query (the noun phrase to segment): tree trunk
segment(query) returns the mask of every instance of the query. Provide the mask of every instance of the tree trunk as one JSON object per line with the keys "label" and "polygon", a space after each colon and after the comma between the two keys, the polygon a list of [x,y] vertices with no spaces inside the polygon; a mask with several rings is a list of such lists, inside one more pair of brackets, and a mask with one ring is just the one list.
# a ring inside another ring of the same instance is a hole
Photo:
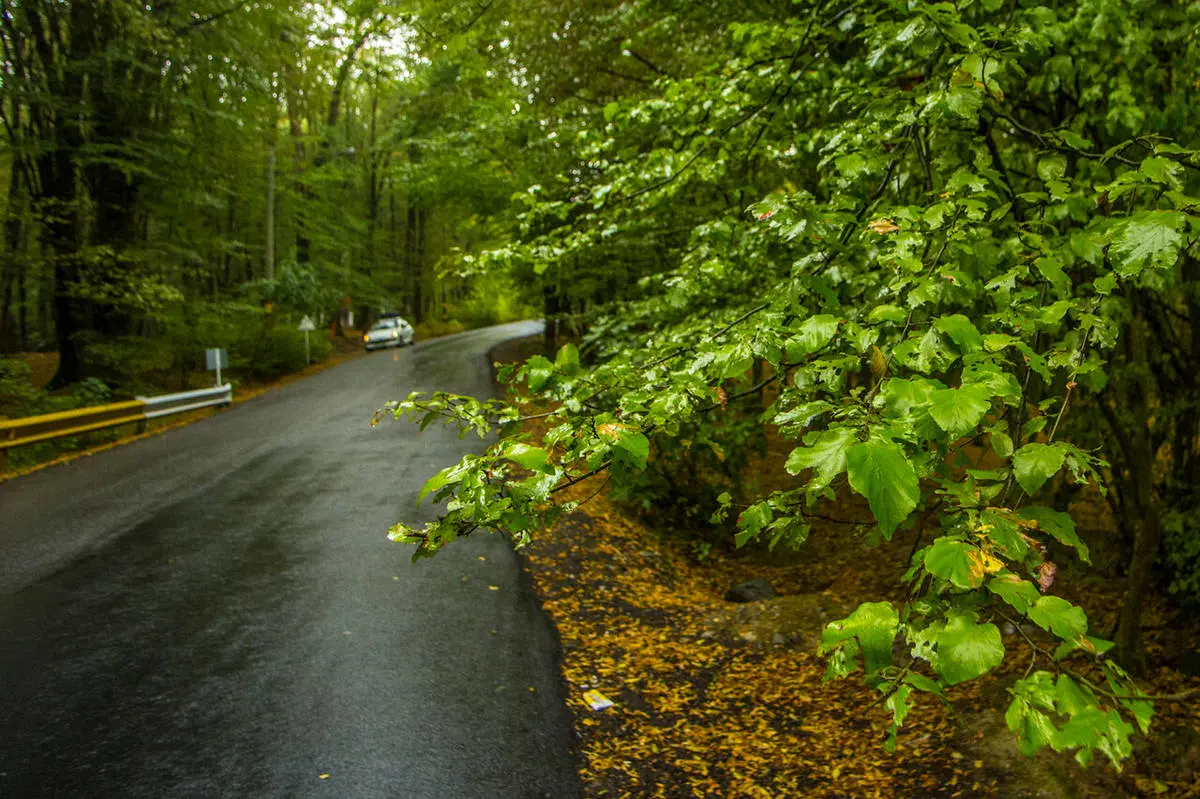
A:
{"label": "tree trunk", "polygon": [[409,299],[410,303],[409,312],[414,325],[424,320],[424,285],[423,262],[424,213],[410,198],[407,214],[407,221],[405,235],[406,245],[405,249],[410,283]]}
{"label": "tree trunk", "polygon": [[[1137,374],[1134,390],[1127,392],[1126,401],[1134,417],[1132,429],[1125,432],[1124,448],[1127,452],[1131,490],[1125,498],[1127,513],[1132,510],[1135,533],[1132,556],[1115,636],[1114,656],[1120,664],[1133,674],[1139,674],[1145,670],[1145,655],[1143,647],[1141,617],[1145,595],[1150,587],[1161,541],[1160,508],[1153,483],[1155,454],[1151,449],[1148,425],[1154,393],[1147,369],[1141,369]],[[1135,314],[1129,324],[1126,336],[1127,354],[1131,364],[1147,365],[1146,324],[1143,313],[1139,311],[1134,300]]]}
{"label": "tree trunk", "polygon": [[276,159],[276,142],[273,130],[267,157],[267,186],[265,224],[266,228],[265,233],[264,276],[267,280],[273,280],[275,275],[275,181]]}
{"label": "tree trunk", "polygon": [[558,348],[559,318],[561,307],[561,299],[557,291],[556,287],[547,282],[543,286],[544,340],[544,349],[546,357],[552,359],[556,356]]}

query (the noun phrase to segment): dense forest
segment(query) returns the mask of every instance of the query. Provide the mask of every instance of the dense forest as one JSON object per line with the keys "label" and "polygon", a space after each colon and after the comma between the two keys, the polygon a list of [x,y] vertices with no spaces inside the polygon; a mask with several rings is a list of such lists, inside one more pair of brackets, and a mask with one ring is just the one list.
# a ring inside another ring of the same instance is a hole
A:
{"label": "dense forest", "polygon": [[[798,547],[837,497],[860,497],[875,521],[863,533],[877,539],[917,530],[905,603],[869,602],[824,633],[831,678],[861,671],[898,729],[916,692],[939,696],[1015,657],[1031,665],[1010,691],[1008,722],[1025,752],[1047,747],[1121,762],[1154,711],[1134,678],[1146,667],[1141,614],[1148,593],[1165,589],[1182,609],[1200,600],[1200,537],[1196,533],[1198,428],[1200,166],[1197,7],[1167,0],[720,3],[707,0],[464,0],[2,1],[4,208],[0,348],[59,351],[53,389],[89,378],[124,387],[223,344],[260,363],[287,347],[301,313],[336,326],[394,308],[412,317],[496,321],[534,306],[547,318],[546,353],[506,374],[536,408],[441,394],[398,401],[395,415],[447,420],[499,440],[432,478],[426,492],[455,499],[436,523],[392,532],[423,556],[476,529],[502,530],[520,545],[574,504],[555,501],[566,488],[603,475],[615,496],[725,546]],[[1091,627],[1083,609],[1054,593],[1058,568],[1091,561],[1071,509],[1084,496],[1106,508],[1117,530],[1099,545],[1127,587],[1112,630]],[[784,487],[758,492],[743,473],[768,434],[792,441]],[[1001,639],[1004,626],[1031,631],[1017,647]],[[521,432],[529,416],[542,416],[544,434]]]}
{"label": "dense forest", "polygon": [[334,326],[398,309],[415,322],[462,317],[468,323],[485,323],[516,311],[520,300],[502,277],[472,281],[454,276],[455,253],[473,251],[496,236],[494,217],[526,179],[512,157],[522,144],[524,121],[509,121],[520,81],[512,64],[467,51],[459,35],[473,20],[435,13],[419,20],[399,3],[213,2],[5,2],[0,10],[0,43],[3,47],[3,271],[0,275],[0,353],[55,349],[60,354],[52,389],[94,378],[113,388],[138,389],[202,358],[204,346],[226,346],[260,372],[289,367],[298,355],[296,321],[302,313]]}

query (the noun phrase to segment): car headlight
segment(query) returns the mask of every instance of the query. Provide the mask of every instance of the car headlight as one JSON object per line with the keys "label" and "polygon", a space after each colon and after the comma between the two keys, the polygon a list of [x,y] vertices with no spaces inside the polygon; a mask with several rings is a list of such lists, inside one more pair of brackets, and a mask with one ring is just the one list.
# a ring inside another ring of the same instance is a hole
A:
{"label": "car headlight", "polygon": [[395,339],[399,338],[399,332],[395,330],[393,330],[391,334],[391,338]]}

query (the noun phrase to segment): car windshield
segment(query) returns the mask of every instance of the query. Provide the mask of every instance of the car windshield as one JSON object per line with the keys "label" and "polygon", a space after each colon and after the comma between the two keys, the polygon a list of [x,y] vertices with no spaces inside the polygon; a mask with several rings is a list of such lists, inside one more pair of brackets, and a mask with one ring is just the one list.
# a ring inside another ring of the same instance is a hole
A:
{"label": "car windshield", "polygon": [[379,330],[393,328],[397,326],[397,320],[392,319],[378,321],[370,328],[373,330]]}

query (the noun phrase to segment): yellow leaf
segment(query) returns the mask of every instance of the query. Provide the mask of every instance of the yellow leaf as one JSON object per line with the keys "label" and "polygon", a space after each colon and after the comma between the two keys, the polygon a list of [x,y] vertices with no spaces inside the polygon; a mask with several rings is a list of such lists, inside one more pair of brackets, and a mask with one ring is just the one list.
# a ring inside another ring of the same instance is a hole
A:
{"label": "yellow leaf", "polygon": [[882,218],[871,221],[868,225],[868,228],[879,235],[884,235],[890,233],[895,232],[900,230],[899,226],[894,223],[892,219],[888,218]]}

